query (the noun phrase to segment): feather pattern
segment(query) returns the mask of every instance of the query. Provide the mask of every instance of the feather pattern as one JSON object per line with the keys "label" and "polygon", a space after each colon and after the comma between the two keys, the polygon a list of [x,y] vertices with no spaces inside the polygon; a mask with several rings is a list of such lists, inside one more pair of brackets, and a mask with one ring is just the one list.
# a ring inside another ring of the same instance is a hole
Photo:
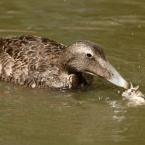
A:
{"label": "feather pattern", "polygon": [[61,55],[62,51],[65,47],[64,45],[55,42],[55,41],[45,38],[38,37],[32,36],[20,36],[22,37],[1,38],[0,39],[0,79],[4,81],[10,81],[16,84],[28,86],[33,88],[37,87],[44,88],[50,87],[50,88],[54,86],[53,82],[59,86],[61,84],[56,82],[60,79],[54,80],[59,75],[58,72],[59,72],[58,63],[59,56]]}

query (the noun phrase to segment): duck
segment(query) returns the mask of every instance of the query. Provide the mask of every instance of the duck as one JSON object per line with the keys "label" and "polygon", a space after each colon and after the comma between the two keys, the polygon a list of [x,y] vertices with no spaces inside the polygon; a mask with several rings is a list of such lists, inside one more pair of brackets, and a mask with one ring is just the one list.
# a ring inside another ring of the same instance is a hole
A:
{"label": "duck", "polygon": [[94,42],[87,40],[79,40],[67,46],[64,45],[48,38],[27,35],[27,36],[0,37],[0,81],[10,82],[18,85],[32,88],[55,89],[73,89],[82,88],[86,86],[91,84],[93,80],[93,76],[98,76],[107,80],[116,85],[124,88],[128,88],[128,83],[111,64],[106,57],[101,46]]}

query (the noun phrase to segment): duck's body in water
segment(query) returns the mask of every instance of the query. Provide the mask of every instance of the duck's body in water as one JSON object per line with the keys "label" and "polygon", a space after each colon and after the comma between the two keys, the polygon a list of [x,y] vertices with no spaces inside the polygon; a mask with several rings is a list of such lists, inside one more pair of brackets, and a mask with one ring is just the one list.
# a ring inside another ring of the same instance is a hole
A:
{"label": "duck's body in water", "polygon": [[0,79],[4,81],[11,82],[18,84],[22,86],[28,86],[34,88],[41,88],[62,89],[64,88],[69,89],[81,87],[92,82],[93,75],[102,77],[115,84],[122,87],[127,88],[128,84],[120,75],[109,62],[105,56],[100,46],[95,43],[85,40],[75,42],[69,46],[65,46],[54,41],[49,39],[33,36],[23,36],[19,37],[14,37],[0,38]]}

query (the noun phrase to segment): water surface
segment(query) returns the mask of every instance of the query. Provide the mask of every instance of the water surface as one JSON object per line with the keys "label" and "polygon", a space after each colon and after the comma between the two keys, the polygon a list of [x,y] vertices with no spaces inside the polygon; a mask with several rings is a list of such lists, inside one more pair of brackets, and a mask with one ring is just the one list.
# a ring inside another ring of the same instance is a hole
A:
{"label": "water surface", "polygon": [[[24,88],[3,82],[0,82],[0,144],[3,145],[35,145],[44,144],[74,145],[78,144],[93,145],[100,144],[107,145],[113,143],[141,144],[145,144],[145,114],[144,116],[145,106],[140,106],[132,107],[128,106],[128,101],[122,100],[121,93],[125,90],[99,78],[95,78],[93,85],[88,90],[84,91],[58,92],[50,92],[38,89],[34,90],[28,88]],[[26,1],[19,0],[11,2],[7,0],[1,0],[0,5],[0,32],[1,36],[37,35],[50,38],[58,42],[68,45],[77,40],[86,39],[93,41],[101,45],[107,57],[114,66],[122,75],[126,80],[140,86],[140,90],[144,93],[145,83],[145,50],[145,32],[145,2],[142,0],[124,0],[120,1],[106,0],[82,0],[78,1],[72,0],[58,0],[52,1],[24,0]]]}

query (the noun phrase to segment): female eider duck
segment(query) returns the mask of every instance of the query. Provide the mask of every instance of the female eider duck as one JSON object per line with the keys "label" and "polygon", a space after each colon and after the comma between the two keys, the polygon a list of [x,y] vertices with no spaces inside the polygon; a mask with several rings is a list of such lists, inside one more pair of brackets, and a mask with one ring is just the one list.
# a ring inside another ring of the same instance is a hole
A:
{"label": "female eider duck", "polygon": [[12,37],[0,38],[0,79],[4,81],[11,82],[18,84],[22,86],[28,86],[32,88],[36,88],[67,89],[78,88],[91,83],[93,76],[99,76],[113,83],[118,86],[125,87],[123,88],[128,88],[128,84],[121,76],[116,70],[109,62],[105,56],[101,47],[97,44],[93,42],[86,40],[77,41],[72,44],[68,46],[65,46],[54,41],[49,39],[33,36],[22,36],[20,37]]}

